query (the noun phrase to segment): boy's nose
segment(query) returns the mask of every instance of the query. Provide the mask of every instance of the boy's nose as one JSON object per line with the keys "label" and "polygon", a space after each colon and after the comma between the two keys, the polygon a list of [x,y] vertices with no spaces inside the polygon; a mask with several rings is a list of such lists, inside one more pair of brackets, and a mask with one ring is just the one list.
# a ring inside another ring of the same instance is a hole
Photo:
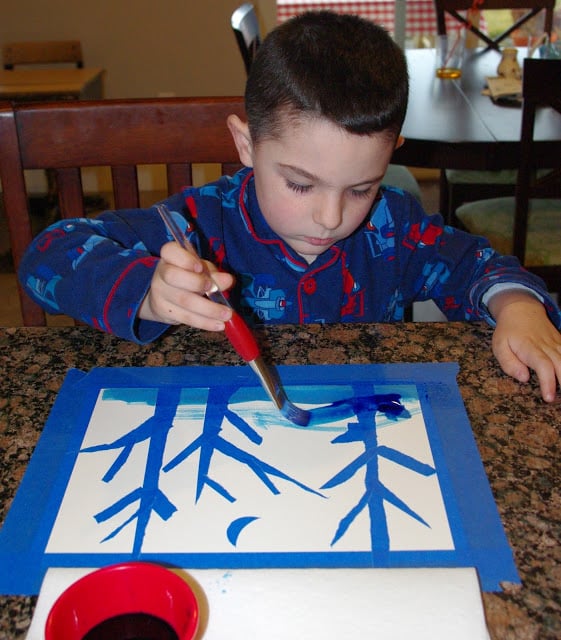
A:
{"label": "boy's nose", "polygon": [[337,228],[341,224],[343,216],[343,207],[339,198],[334,197],[332,198],[326,198],[319,206],[314,217],[314,221],[324,227],[324,228],[332,230]]}

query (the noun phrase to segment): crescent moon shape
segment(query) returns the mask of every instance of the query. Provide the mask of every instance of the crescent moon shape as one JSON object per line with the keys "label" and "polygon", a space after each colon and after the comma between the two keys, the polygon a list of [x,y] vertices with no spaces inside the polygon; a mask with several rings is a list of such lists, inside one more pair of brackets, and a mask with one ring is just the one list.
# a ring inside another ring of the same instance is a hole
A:
{"label": "crescent moon shape", "polygon": [[256,516],[246,516],[237,519],[233,521],[228,527],[227,532],[227,537],[230,543],[236,547],[238,538],[242,530],[252,522],[260,518]]}

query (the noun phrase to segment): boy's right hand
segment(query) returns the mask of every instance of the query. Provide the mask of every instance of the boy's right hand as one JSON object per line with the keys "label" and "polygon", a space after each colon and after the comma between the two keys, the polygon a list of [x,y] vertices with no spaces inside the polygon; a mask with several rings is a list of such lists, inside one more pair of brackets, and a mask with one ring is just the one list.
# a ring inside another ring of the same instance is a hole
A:
{"label": "boy's right hand", "polygon": [[[169,242],[162,247],[160,260],[153,275],[150,288],[139,309],[138,317],[145,320],[150,320],[168,324],[184,324],[197,328],[212,331],[223,330],[227,321],[231,318],[232,310],[228,307],[210,300],[205,296],[205,292],[212,290],[214,284],[206,273],[201,259],[180,247],[176,242]],[[223,272],[219,272],[212,263],[205,262],[217,285],[223,290],[230,288],[234,282],[233,275]]]}

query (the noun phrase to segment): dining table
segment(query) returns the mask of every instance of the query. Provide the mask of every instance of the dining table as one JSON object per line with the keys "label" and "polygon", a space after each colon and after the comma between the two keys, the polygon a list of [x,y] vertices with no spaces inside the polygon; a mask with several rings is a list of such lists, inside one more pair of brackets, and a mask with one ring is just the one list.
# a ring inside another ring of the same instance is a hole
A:
{"label": "dining table", "polygon": [[[561,638],[561,401],[546,404],[541,398],[535,377],[523,385],[502,372],[491,350],[492,328],[484,323],[440,322],[383,324],[277,325],[255,329],[266,362],[288,365],[458,362],[457,384],[521,579],[521,584],[503,583],[501,592],[481,594],[491,640],[521,639],[552,640]],[[81,325],[65,327],[16,327],[0,328],[0,522],[4,521],[67,372],[73,368],[88,371],[95,367],[155,367],[244,366],[222,333],[206,333],[187,327],[176,327],[152,344],[138,345]],[[37,596],[0,596],[0,639],[24,638],[32,620]]]}
{"label": "dining table", "polygon": [[76,67],[50,66],[36,68],[17,68],[10,70],[0,69],[0,99],[24,101],[43,100],[78,99],[99,99],[103,97],[103,83],[104,69],[96,67],[77,68]]}
{"label": "dining table", "polygon": [[[501,53],[490,49],[467,49],[462,66],[462,76],[457,79],[440,79],[435,74],[435,49],[406,49],[410,81],[408,110],[402,130],[406,142],[393,154],[392,163],[424,168],[489,170],[516,169],[519,163],[519,143],[521,127],[521,106],[502,106],[494,102],[485,91],[488,77],[496,77]],[[555,166],[561,147],[561,115],[553,109],[544,107],[538,110],[535,126],[535,138],[538,151],[537,164],[540,169]],[[518,59],[521,66],[527,50],[521,47],[518,51]]]}

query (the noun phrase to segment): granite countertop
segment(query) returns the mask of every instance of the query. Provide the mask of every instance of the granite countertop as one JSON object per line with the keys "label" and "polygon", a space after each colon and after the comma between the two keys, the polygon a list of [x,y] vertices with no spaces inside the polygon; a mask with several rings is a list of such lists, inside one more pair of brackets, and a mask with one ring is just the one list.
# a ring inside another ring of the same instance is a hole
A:
{"label": "granite countertop", "polygon": [[[432,362],[455,361],[460,365],[458,384],[522,581],[522,586],[505,585],[503,593],[483,593],[488,626],[492,640],[558,640],[561,636],[561,400],[547,406],[541,399],[535,379],[523,386],[503,374],[490,353],[491,328],[480,324],[448,323],[407,323],[403,324],[278,326],[256,332],[266,359],[279,364],[363,364],[375,362]],[[88,370],[95,366],[135,366],[236,365],[241,363],[222,334],[202,333],[182,326],[154,344],[142,347],[82,326],[61,328],[20,328],[0,329],[0,373],[2,388],[0,399],[0,521],[3,522],[67,370],[73,368]],[[0,597],[0,640],[24,638],[33,613],[35,597]]]}

